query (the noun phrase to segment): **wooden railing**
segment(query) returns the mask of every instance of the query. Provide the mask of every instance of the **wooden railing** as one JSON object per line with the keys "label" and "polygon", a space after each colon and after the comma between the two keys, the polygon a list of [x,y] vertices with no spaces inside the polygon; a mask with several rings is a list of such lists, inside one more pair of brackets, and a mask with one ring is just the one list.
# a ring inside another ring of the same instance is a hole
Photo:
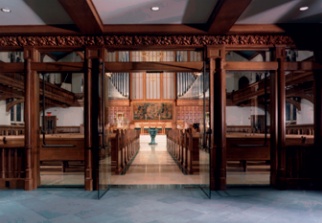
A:
{"label": "wooden railing", "polygon": [[314,125],[312,124],[302,124],[300,125],[287,125],[286,128],[286,134],[290,134],[303,135],[314,135]]}
{"label": "wooden railing", "polygon": [[182,130],[176,129],[172,129],[167,132],[167,149],[169,153],[173,158],[176,162],[183,173],[188,174],[193,174],[199,171],[199,134],[193,134],[191,129]]}
{"label": "wooden railing", "polygon": [[117,130],[113,133],[110,135],[111,145],[111,149],[112,169],[112,173],[119,174],[124,174],[128,168],[139,150],[140,146],[139,141],[139,135],[140,137],[139,131],[130,129],[126,129],[128,130]]}
{"label": "wooden railing", "polygon": [[8,188],[15,189],[19,188],[20,189],[24,188],[25,172],[25,152],[24,147],[22,143],[10,143],[3,137],[0,144],[0,189]]}
{"label": "wooden railing", "polygon": [[[286,125],[286,134],[289,135],[314,135],[314,125],[312,124],[289,124],[291,125]],[[227,129],[227,133],[252,133],[252,126],[248,125],[228,125],[226,129]],[[269,133],[269,126],[267,126],[268,131]]]}
{"label": "wooden railing", "polygon": [[226,128],[227,133],[232,133],[236,132],[241,133],[251,133],[252,131],[252,127],[249,125],[228,125]]}
{"label": "wooden railing", "polygon": [[14,135],[24,135],[24,126],[22,125],[0,125],[0,134],[1,136]]}
{"label": "wooden railing", "polygon": [[56,126],[56,133],[81,133],[81,127],[79,126]]}

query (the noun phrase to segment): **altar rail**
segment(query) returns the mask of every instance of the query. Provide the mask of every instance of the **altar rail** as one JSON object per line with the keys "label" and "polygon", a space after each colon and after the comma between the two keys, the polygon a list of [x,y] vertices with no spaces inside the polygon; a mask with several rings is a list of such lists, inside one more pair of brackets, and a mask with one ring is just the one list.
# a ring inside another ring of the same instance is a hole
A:
{"label": "altar rail", "polygon": [[166,133],[170,128],[171,130],[173,125],[172,122],[162,121],[157,122],[153,121],[140,122],[136,121],[138,122],[133,123],[133,127],[138,130],[140,130],[140,133],[143,134],[149,134],[148,131],[149,128],[153,127],[158,129],[158,134],[166,134]]}
{"label": "altar rail", "polygon": [[130,129],[126,129],[128,130],[116,130],[114,133],[110,134],[111,146],[112,171],[112,173],[119,174],[124,174],[130,165],[132,161],[135,157],[140,147],[140,132],[136,130]]}
{"label": "altar rail", "polygon": [[172,129],[167,132],[167,149],[169,153],[173,158],[176,162],[183,173],[188,174],[193,174],[199,172],[199,134],[193,134],[191,129],[182,130],[180,129]]}

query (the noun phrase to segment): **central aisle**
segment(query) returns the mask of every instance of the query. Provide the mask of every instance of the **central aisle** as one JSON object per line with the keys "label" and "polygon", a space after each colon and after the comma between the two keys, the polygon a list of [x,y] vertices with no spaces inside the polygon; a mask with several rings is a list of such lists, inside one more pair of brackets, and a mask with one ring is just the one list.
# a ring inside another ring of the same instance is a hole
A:
{"label": "central aisle", "polygon": [[113,185],[184,185],[189,185],[198,184],[199,180],[199,175],[184,175],[179,168],[167,151],[166,146],[166,135],[157,135],[155,140],[158,145],[149,145],[150,139],[150,135],[140,135],[140,149],[137,155],[133,161],[131,166],[127,171],[125,175],[112,175],[112,181],[111,181]]}

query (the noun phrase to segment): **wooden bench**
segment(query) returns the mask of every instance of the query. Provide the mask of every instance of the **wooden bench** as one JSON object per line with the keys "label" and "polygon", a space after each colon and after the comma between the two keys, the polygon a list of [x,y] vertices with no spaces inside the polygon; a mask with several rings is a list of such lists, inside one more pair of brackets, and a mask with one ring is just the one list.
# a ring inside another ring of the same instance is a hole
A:
{"label": "wooden bench", "polygon": [[172,129],[167,132],[167,150],[184,174],[194,174],[199,172],[200,159],[199,152],[199,133],[194,132],[190,129],[183,130],[179,129]]}
{"label": "wooden bench", "polygon": [[[227,141],[226,145],[227,151],[227,161],[240,161],[245,172],[247,169],[247,161],[263,161],[270,162],[270,139],[268,134],[266,140],[264,134],[251,134],[233,133],[231,134],[227,134]],[[286,145],[294,145],[313,144],[313,136],[291,135],[286,135]]]}
{"label": "wooden bench", "polygon": [[46,144],[41,146],[39,155],[39,159],[42,165],[45,162],[62,162],[62,169],[65,173],[67,167],[69,167],[69,161],[77,161],[84,162],[84,136],[81,134],[51,134],[45,136]]}

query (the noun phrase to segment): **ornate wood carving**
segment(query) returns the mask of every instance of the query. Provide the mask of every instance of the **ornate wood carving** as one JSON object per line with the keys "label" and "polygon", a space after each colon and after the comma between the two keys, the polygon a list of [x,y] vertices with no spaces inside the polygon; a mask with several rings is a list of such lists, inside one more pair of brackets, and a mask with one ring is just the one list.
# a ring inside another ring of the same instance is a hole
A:
{"label": "ornate wood carving", "polygon": [[131,36],[129,35],[94,36],[6,36],[0,37],[0,47],[23,47],[27,46],[48,47],[69,47],[92,46],[111,46],[115,47],[138,46],[193,46],[216,45],[294,45],[294,41],[290,36],[282,35],[275,35],[270,35],[197,35],[174,35],[154,36],[144,35],[140,36],[136,35]]}

